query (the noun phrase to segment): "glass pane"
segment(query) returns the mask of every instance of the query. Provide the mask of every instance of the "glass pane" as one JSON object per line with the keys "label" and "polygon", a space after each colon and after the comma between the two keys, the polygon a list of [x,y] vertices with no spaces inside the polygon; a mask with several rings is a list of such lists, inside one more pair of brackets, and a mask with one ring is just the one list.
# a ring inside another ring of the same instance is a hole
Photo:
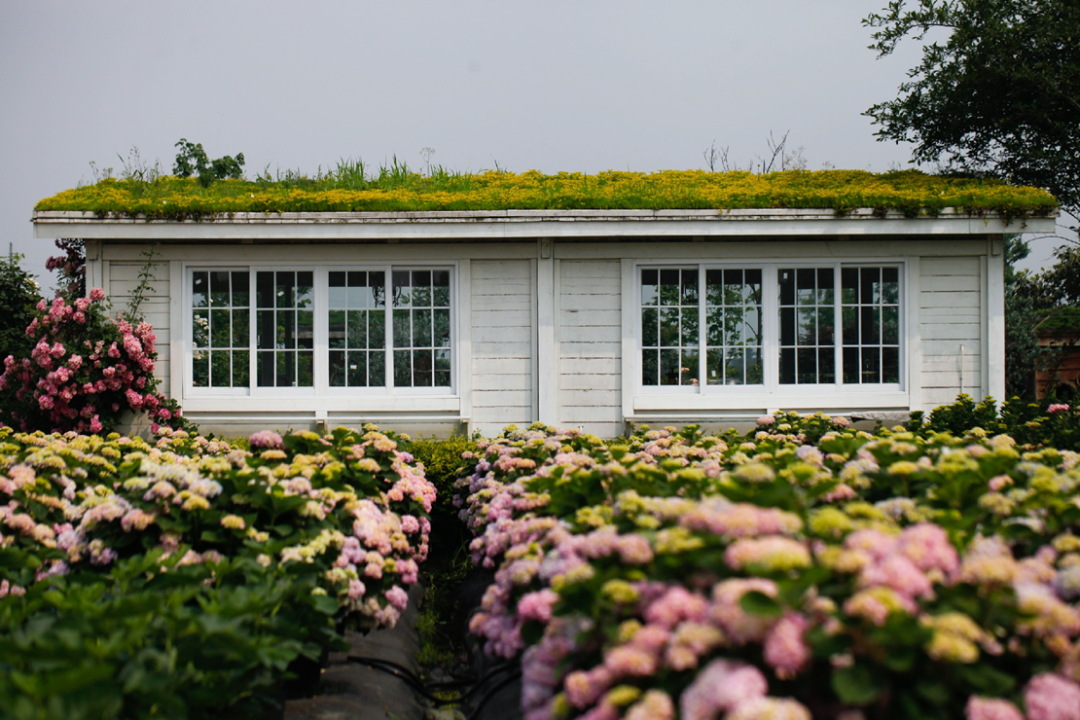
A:
{"label": "glass pane", "polygon": [[882,303],[898,304],[899,298],[898,268],[882,268]]}
{"label": "glass pane", "polygon": [[784,346],[790,346],[795,344],[796,333],[795,314],[794,308],[780,308],[780,344]]}
{"label": "glass pane", "polygon": [[209,387],[209,352],[204,350],[202,351],[197,351],[193,353],[193,387]]}
{"label": "glass pane", "polygon": [[843,382],[847,384],[856,384],[860,382],[859,363],[859,351],[858,347],[845,347],[843,350],[843,361],[842,365],[843,373]]}
{"label": "glass pane", "polygon": [[260,387],[271,387],[274,385],[275,355],[274,351],[259,351],[257,359],[258,376],[257,380]]}
{"label": "glass pane", "polygon": [[418,387],[431,387],[433,384],[433,358],[431,350],[413,350],[413,371],[414,385]]}
{"label": "glass pane", "polygon": [[647,307],[642,309],[642,325],[643,347],[654,347],[658,346],[658,313],[657,309]]}
{"label": "glass pane", "polygon": [[831,347],[818,349],[818,382],[823,383],[833,383],[836,381],[835,370],[835,350]]}
{"label": "glass pane", "polygon": [[193,275],[193,293],[192,297],[193,307],[198,308],[207,307],[209,303],[208,292],[208,274],[205,272],[195,272]]}
{"label": "glass pane", "polygon": [[760,342],[762,328],[761,327],[761,317],[757,307],[750,307],[745,310],[743,316],[743,338],[747,343],[756,344]]}
{"label": "glass pane", "polygon": [[210,273],[210,303],[212,307],[228,307],[230,304],[230,272],[224,271],[216,271]]}
{"label": "glass pane", "polygon": [[433,305],[437,307],[450,307],[450,275],[449,271],[432,271],[433,299],[432,297]]}
{"label": "glass pane", "polygon": [[450,348],[451,327],[450,326],[450,308],[433,310],[433,346],[437,348],[441,347]]}
{"label": "glass pane", "polygon": [[816,344],[816,319],[817,313],[814,308],[798,308],[798,328],[797,345],[812,345]]}
{"label": "glass pane", "polygon": [[346,296],[346,300],[350,309],[362,309],[368,307],[368,302],[370,298],[370,291],[367,285],[367,272],[349,272],[347,279],[348,286],[345,290]]}
{"label": "glass pane", "polygon": [[658,270],[641,270],[641,302],[643,306],[656,305],[658,300]]}
{"label": "glass pane", "polygon": [[211,385],[214,387],[231,387],[231,353],[228,351],[213,351],[211,354]]}
{"label": "glass pane", "polygon": [[250,343],[249,316],[250,311],[246,309],[232,311],[232,322],[233,336],[232,345],[235,347],[248,347]]}
{"label": "glass pane", "polygon": [[[410,321],[410,311],[395,309],[393,312],[393,335],[395,348],[405,348],[410,347],[411,328]],[[396,367],[397,361],[394,362]]]}
{"label": "glass pane", "polygon": [[270,272],[258,272],[256,275],[256,297],[257,307],[262,308],[272,308],[275,306],[274,283],[274,273]]}
{"label": "glass pane", "polygon": [[842,304],[856,304],[858,300],[858,268],[842,268],[841,273]]}
{"label": "glass pane", "polygon": [[681,303],[684,305],[696,305],[698,302],[698,270],[685,269],[681,271],[682,277]]}
{"label": "glass pane", "polygon": [[813,304],[816,298],[815,291],[815,270],[808,268],[801,268],[796,271],[796,291],[798,304],[802,305]]}
{"label": "glass pane", "polygon": [[709,346],[719,346],[724,344],[724,333],[725,317],[729,313],[721,307],[710,309],[707,316],[707,323],[706,330],[707,336],[706,341]]}
{"label": "glass pane", "polygon": [[[431,346],[431,331],[432,311],[427,309],[415,310],[412,317],[412,327],[413,333],[412,346],[422,348]],[[422,288],[417,287],[417,293]]]}
{"label": "glass pane", "polygon": [[[275,346],[280,349],[296,349],[296,313],[292,311],[278,311],[276,318],[277,322]],[[292,378],[290,375],[290,385]]]}
{"label": "glass pane", "polygon": [[276,334],[276,329],[273,310],[259,310],[258,315],[257,340],[257,347],[263,349],[272,349],[274,346],[274,341]]}
{"label": "glass pane", "polygon": [[726,352],[724,373],[725,375],[725,383],[729,385],[744,384],[743,379],[744,375],[745,357],[743,349],[736,349]]}
{"label": "glass pane", "polygon": [[250,353],[246,350],[233,351],[233,387],[248,387],[250,384]]}
{"label": "glass pane", "polygon": [[880,309],[876,307],[864,307],[861,308],[861,340],[863,344],[876,344],[880,343],[880,333],[879,318]]}
{"label": "glass pane", "polygon": [[763,364],[761,351],[760,347],[746,348],[746,384],[763,384]]}
{"label": "glass pane", "polygon": [[397,387],[412,387],[411,366],[411,352],[408,350],[396,350],[394,353],[394,385]]}
{"label": "glass pane", "polygon": [[818,288],[817,295],[817,304],[833,305],[834,301],[833,297],[835,280],[835,271],[831,268],[822,268],[817,270],[817,284]]}
{"label": "glass pane", "polygon": [[697,308],[689,308],[683,307],[681,314],[681,345],[685,347],[690,346],[696,346],[698,343],[698,317],[699,313]]}
{"label": "glass pane", "polygon": [[346,347],[346,319],[347,315],[345,310],[332,310],[328,312],[328,346],[331,348],[342,348]]}
{"label": "glass pane", "polygon": [[368,296],[368,307],[377,309],[385,307],[386,282],[384,272],[370,272],[368,279],[369,283]]}
{"label": "glass pane", "polygon": [[372,387],[384,387],[386,384],[385,352],[368,353],[368,385]]}
{"label": "glass pane", "polygon": [[329,385],[332,387],[342,387],[346,385],[345,358],[346,354],[342,351],[330,351],[328,368],[329,372]]}
{"label": "glass pane", "polygon": [[659,384],[658,367],[658,351],[647,349],[642,351],[642,385],[654,386]]}
{"label": "glass pane", "polygon": [[279,387],[289,387],[294,386],[296,378],[295,371],[295,353],[291,352],[278,352],[276,355],[276,376],[275,385]]}
{"label": "glass pane", "polygon": [[699,355],[697,349],[684,349],[681,354],[682,362],[680,370],[681,385],[694,385],[698,384],[699,376]]}
{"label": "glass pane", "polygon": [[757,305],[761,303],[762,291],[762,271],[759,269],[745,270],[744,302]]}
{"label": "glass pane", "polygon": [[712,269],[706,271],[706,303],[710,305],[721,305],[723,302],[723,270]]}
{"label": "glass pane", "polygon": [[867,383],[880,383],[880,348],[862,348],[862,382]]}
{"label": "glass pane", "polygon": [[801,384],[812,384],[818,382],[817,369],[817,351],[813,348],[799,348],[797,352],[797,382]]}
{"label": "glass pane", "polygon": [[677,347],[679,342],[679,310],[676,308],[663,308],[659,310],[660,316],[660,340],[661,346],[670,347]]}
{"label": "glass pane", "polygon": [[362,387],[367,386],[367,353],[363,351],[354,351],[348,353],[348,366],[347,370],[348,384],[351,387]]}
{"label": "glass pane", "polygon": [[231,332],[230,311],[226,309],[212,309],[210,312],[210,339],[211,347],[220,348],[227,348],[231,346]]}
{"label": "glass pane", "polygon": [[393,289],[393,307],[408,307],[411,299],[410,274],[408,271],[393,271],[392,275]]}
{"label": "glass pane", "polygon": [[412,275],[413,293],[412,302],[414,307],[428,307],[431,303],[431,292],[430,288],[431,280],[431,275],[430,271],[413,271]]}
{"label": "glass pane", "polygon": [[880,301],[879,292],[879,270],[876,268],[860,268],[860,302],[866,304],[876,303]]}
{"label": "glass pane", "polygon": [[[368,312],[368,334],[367,341],[369,349],[380,349],[385,347],[385,328],[386,310]],[[380,387],[384,384],[380,382]]]}
{"label": "glass pane", "polygon": [[707,384],[712,385],[723,384],[723,354],[721,350],[709,349],[706,355],[706,368]]}
{"label": "glass pane", "polygon": [[678,305],[680,297],[680,271],[676,269],[666,269],[660,271],[660,305]]}
{"label": "glass pane", "polygon": [[195,347],[209,347],[209,310],[195,310],[194,313],[192,326],[193,338],[193,343]]}
{"label": "glass pane", "polygon": [[296,297],[296,306],[300,309],[312,309],[314,304],[313,291],[313,273],[309,271],[297,272]]}
{"label": "glass pane", "polygon": [[313,315],[313,311],[299,311],[297,314],[297,347],[305,349],[312,349],[314,346],[314,338]]}
{"label": "glass pane", "polygon": [[329,272],[328,289],[328,302],[329,308],[336,309],[343,309],[347,307],[346,273],[338,271]]}
{"label": "glass pane", "polygon": [[818,345],[832,345],[834,342],[834,334],[835,314],[834,305],[830,305],[823,307],[819,307],[817,311]]}
{"label": "glass pane", "polygon": [[882,348],[882,382],[887,383],[899,383],[899,352],[898,348]]}
{"label": "glass pane", "polygon": [[842,310],[843,326],[843,343],[846,345],[854,345],[858,344],[859,333],[858,326],[858,308],[845,305]]}
{"label": "glass pane", "polygon": [[275,305],[279,308],[292,308],[295,304],[295,273],[291,272],[276,272],[276,286],[275,290],[276,300]]}
{"label": "glass pane", "polygon": [[297,385],[303,387],[313,387],[313,352],[309,351],[299,351],[297,359]]}
{"label": "glass pane", "polygon": [[779,371],[780,383],[785,384],[795,384],[795,352],[793,348],[782,348],[780,354]]}
{"label": "glass pane", "polygon": [[899,336],[899,308],[894,306],[886,306],[882,308],[882,342],[885,344],[897,344]]}
{"label": "glass pane", "polygon": [[780,305],[793,305],[795,302],[795,270],[778,270],[778,286],[780,301]]}
{"label": "glass pane", "polygon": [[246,271],[234,271],[232,274],[232,305],[235,307],[248,307],[250,300],[249,284],[250,280],[250,274]]}
{"label": "glass pane", "polygon": [[680,370],[681,369],[679,351],[676,349],[662,349],[660,352],[660,385],[679,385]]}

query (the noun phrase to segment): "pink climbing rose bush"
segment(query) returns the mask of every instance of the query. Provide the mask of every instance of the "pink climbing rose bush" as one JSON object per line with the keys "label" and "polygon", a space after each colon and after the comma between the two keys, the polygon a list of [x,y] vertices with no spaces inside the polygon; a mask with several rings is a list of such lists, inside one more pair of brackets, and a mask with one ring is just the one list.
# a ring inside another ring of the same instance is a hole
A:
{"label": "pink climbing rose bush", "polygon": [[25,333],[36,341],[29,357],[6,356],[0,382],[0,421],[24,430],[70,431],[99,434],[111,431],[126,410],[147,414],[155,425],[179,428],[184,425],[178,405],[160,394],[154,373],[157,357],[153,328],[146,322],[130,323],[122,317],[114,319],[109,316],[110,305],[102,289],[94,288],[89,295],[69,303],[59,296],[50,303],[41,300]]}

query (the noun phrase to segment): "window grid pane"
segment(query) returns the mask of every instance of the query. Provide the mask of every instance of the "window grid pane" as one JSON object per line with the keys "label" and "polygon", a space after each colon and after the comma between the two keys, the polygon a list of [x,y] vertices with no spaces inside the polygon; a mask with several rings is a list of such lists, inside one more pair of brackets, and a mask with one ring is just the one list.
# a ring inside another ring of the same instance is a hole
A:
{"label": "window grid pane", "polygon": [[258,385],[264,387],[314,387],[314,274],[310,271],[261,271],[256,274],[257,302],[257,347]]}
{"label": "window grid pane", "polygon": [[249,276],[247,271],[200,271],[192,273],[192,334],[193,386],[222,388],[245,387],[249,386],[249,338],[248,331],[249,305]]}
{"label": "window grid pane", "polygon": [[843,382],[854,384],[899,383],[900,316],[899,301],[899,269],[895,267],[844,267],[841,274],[841,288],[843,328]]}
{"label": "window grid pane", "polygon": [[395,387],[449,387],[451,383],[450,270],[394,270],[392,274],[392,295],[393,379]]}
{"label": "window grid pane", "polygon": [[757,269],[718,269],[706,271],[706,304],[707,384],[725,384],[730,385],[761,384],[763,380],[761,348],[762,336],[762,271]]}
{"label": "window grid pane", "polygon": [[329,273],[328,292],[328,306],[329,386],[334,387],[385,387],[385,366],[373,356],[383,356],[385,341],[385,272],[349,271]]}
{"label": "window grid pane", "polygon": [[697,268],[665,269],[642,269],[641,274],[642,324],[643,330],[642,361],[642,381],[644,385],[659,386],[698,386],[700,342],[699,331],[699,281]]}
{"label": "window grid pane", "polygon": [[833,268],[790,268],[778,270],[778,289],[780,332],[779,384],[830,384],[835,382],[835,273]]}

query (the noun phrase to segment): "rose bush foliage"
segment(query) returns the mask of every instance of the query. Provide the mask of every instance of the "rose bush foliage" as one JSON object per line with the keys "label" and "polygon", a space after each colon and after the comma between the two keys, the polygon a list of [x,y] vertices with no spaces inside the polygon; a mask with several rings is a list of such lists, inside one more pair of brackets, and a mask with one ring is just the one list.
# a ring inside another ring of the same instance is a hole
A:
{"label": "rose bush foliage", "polygon": [[1019,446],[1012,437],[973,427],[961,437],[923,427],[871,433],[853,430],[846,420],[781,414],[764,418],[750,435],[705,436],[695,429],[642,430],[623,445],[541,426],[506,432],[470,457],[471,474],[459,481],[463,518],[474,529],[473,561],[497,571],[471,627],[492,654],[520,658],[524,675],[523,704],[527,718],[725,718],[732,720],[775,718],[1014,718],[1074,720],[1080,717],[1080,504],[1080,456],[1073,451]]}
{"label": "rose bush foliage", "polygon": [[139,438],[23,433],[0,428],[0,677],[0,717],[12,707],[13,717],[97,717],[99,712],[124,716],[199,717],[221,712],[257,712],[272,699],[289,663],[300,655],[314,657],[340,643],[334,621],[367,628],[395,624],[429,547],[429,513],[436,492],[409,454],[399,450],[397,437],[368,425],[362,432],[340,428],[325,437],[306,431],[285,436],[266,430],[250,437],[250,450],[163,427],[153,445]]}
{"label": "rose bush foliage", "polygon": [[35,341],[30,356],[19,358],[9,354],[4,360],[4,371],[0,378],[0,395],[4,400],[0,413],[0,421],[24,430],[48,429],[59,432],[106,433],[112,431],[125,411],[144,412],[156,424],[179,428],[190,427],[181,419],[178,404],[157,391],[158,382],[153,374],[156,363],[156,338],[150,325],[142,321],[133,326],[122,318],[109,318],[109,304],[102,289],[93,289],[88,297],[77,298],[69,304],[60,295],[49,304],[42,300],[26,332]]}

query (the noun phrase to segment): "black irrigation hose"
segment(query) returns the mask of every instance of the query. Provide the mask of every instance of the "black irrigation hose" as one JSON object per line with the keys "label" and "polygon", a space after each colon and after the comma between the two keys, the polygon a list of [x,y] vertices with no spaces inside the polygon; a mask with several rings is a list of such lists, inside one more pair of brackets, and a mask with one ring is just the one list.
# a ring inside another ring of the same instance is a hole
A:
{"label": "black irrigation hose", "polygon": [[[505,671],[515,669],[508,663],[504,663],[490,670],[482,678],[425,684],[410,670],[392,661],[377,658],[351,655],[346,658],[348,662],[359,664],[390,674],[404,681],[427,700],[437,706],[463,703],[467,701],[495,676]],[[456,698],[450,699],[440,698],[432,694],[429,689],[464,687],[472,685],[470,689]],[[484,696],[477,709],[483,707],[493,694],[520,676],[519,669],[509,678],[504,680],[491,691]]]}
{"label": "black irrigation hose", "polygon": [[497,693],[505,687],[521,678],[521,670],[515,670],[515,672],[484,694],[474,711],[467,717],[467,720],[475,720],[479,717],[482,710],[489,700]]}

